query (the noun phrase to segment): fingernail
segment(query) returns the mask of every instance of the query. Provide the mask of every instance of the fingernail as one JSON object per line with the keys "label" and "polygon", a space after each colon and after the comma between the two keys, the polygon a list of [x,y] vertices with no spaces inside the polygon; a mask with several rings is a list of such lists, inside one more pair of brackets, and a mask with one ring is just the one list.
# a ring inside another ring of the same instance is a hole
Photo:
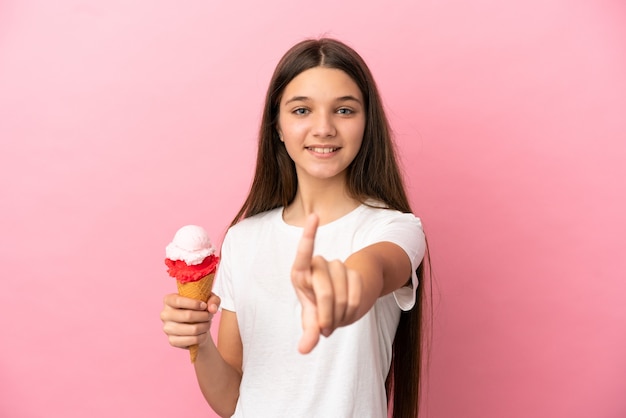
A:
{"label": "fingernail", "polygon": [[201,310],[206,310],[207,308],[207,304],[205,302],[201,302],[200,307]]}

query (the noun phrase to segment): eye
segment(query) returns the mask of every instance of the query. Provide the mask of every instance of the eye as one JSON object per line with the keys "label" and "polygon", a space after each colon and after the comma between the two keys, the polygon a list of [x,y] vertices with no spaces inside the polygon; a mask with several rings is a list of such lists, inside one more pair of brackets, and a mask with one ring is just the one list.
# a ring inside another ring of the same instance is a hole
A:
{"label": "eye", "polygon": [[297,108],[293,110],[292,113],[296,115],[305,115],[309,113],[309,110],[305,108]]}
{"label": "eye", "polygon": [[354,113],[354,112],[352,109],[348,108],[339,108],[337,111],[337,113],[344,115],[350,115]]}

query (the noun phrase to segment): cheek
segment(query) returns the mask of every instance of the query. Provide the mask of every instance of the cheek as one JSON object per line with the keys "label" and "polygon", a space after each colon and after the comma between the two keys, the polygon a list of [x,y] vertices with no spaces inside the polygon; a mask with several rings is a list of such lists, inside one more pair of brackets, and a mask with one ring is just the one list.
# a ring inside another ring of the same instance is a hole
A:
{"label": "cheek", "polygon": [[286,123],[280,123],[281,131],[286,136],[297,137],[305,134],[307,130],[307,126],[305,121],[289,121]]}
{"label": "cheek", "polygon": [[354,138],[355,142],[358,142],[360,148],[360,146],[363,140],[365,128],[364,124],[360,125],[355,125],[351,133],[352,138]]}

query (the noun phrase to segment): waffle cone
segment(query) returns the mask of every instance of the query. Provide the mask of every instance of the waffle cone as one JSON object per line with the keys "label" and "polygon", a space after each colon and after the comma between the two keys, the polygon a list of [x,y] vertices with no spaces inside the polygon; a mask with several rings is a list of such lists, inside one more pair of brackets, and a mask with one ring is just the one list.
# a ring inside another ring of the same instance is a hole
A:
{"label": "waffle cone", "polygon": [[[206,302],[211,294],[212,285],[215,273],[208,274],[199,280],[194,282],[181,283],[177,281],[178,293],[182,296]],[[191,362],[195,363],[198,351],[198,345],[193,345],[189,347],[190,352]]]}

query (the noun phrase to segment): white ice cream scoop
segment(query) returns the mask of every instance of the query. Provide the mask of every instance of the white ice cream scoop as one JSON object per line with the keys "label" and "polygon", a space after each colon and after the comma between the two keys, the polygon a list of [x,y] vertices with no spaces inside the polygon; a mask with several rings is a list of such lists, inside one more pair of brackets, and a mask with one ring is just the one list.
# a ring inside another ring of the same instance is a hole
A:
{"label": "white ice cream scoop", "polygon": [[202,263],[204,259],[215,252],[215,250],[211,243],[207,232],[202,227],[195,225],[187,225],[180,228],[176,233],[171,243],[166,246],[166,257],[172,261],[180,260],[184,261],[187,265],[197,265]]}

